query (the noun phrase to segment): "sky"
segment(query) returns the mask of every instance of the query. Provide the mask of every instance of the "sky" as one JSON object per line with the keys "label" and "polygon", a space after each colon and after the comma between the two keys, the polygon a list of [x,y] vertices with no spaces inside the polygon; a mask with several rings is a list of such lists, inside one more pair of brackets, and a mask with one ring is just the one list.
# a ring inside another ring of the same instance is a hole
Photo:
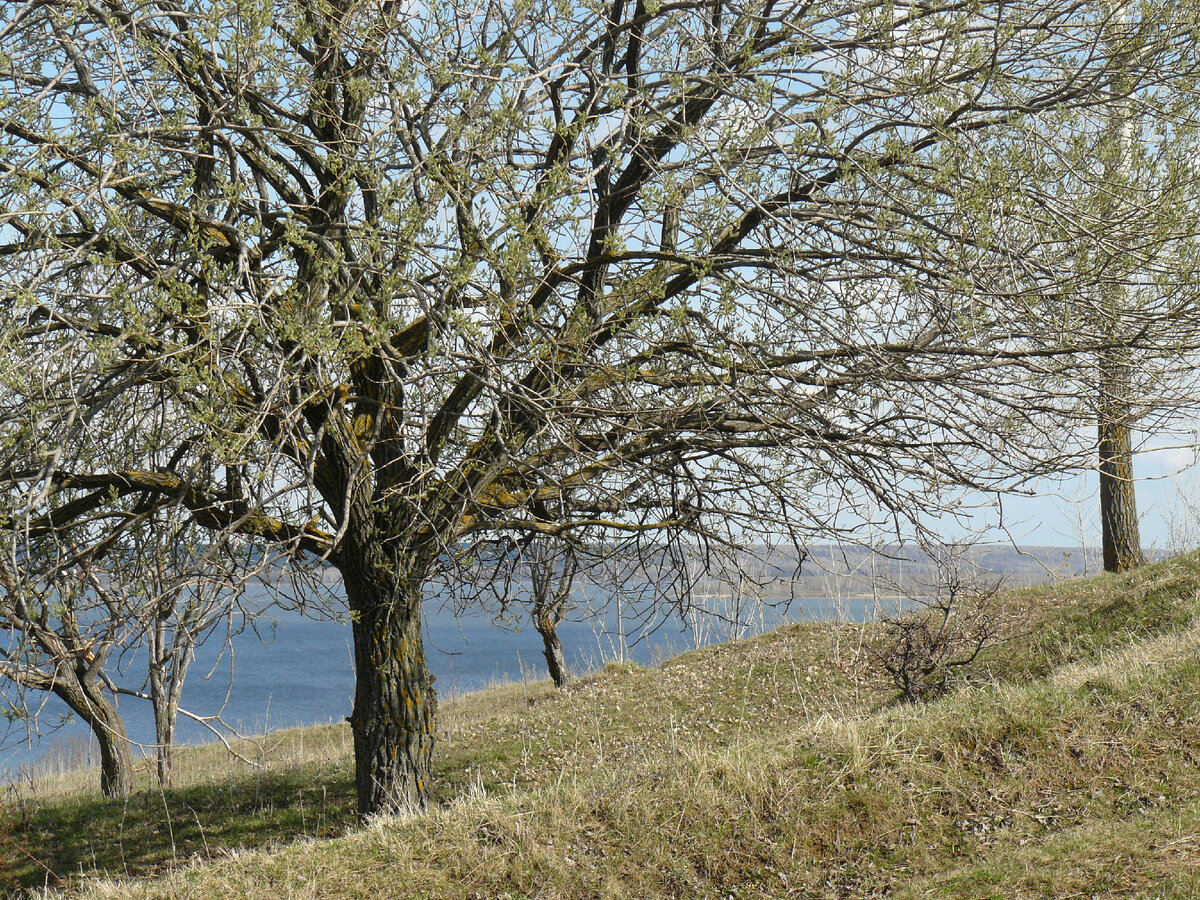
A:
{"label": "sky", "polygon": [[[1022,546],[1043,545],[1074,547],[1098,547],[1100,543],[1098,480],[1095,471],[1077,473],[1058,482],[1044,481],[1030,486],[1032,496],[1009,496],[1004,498],[999,511],[981,507],[973,518],[972,526],[987,529],[985,538],[991,540],[1011,540]],[[1197,463],[1198,448],[1195,443],[1179,440],[1168,446],[1148,446],[1136,455],[1134,463],[1138,507],[1143,548],[1174,553],[1200,546],[1200,467]]]}

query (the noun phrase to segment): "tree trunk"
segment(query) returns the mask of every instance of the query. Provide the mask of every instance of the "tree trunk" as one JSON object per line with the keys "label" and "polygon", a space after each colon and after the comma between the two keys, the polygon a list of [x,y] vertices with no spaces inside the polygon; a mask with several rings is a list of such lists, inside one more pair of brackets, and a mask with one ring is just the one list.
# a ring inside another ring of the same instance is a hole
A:
{"label": "tree trunk", "polygon": [[421,606],[421,581],[418,577],[400,578],[385,565],[367,566],[347,566],[343,572],[349,607],[352,613],[356,680],[354,707],[350,720],[354,737],[358,805],[360,816],[407,811],[425,807],[429,796],[437,696],[427,666],[423,644]]}
{"label": "tree trunk", "polygon": [[1121,423],[1101,422],[1098,428],[1099,445],[1100,502],[1104,569],[1110,572],[1123,572],[1143,564],[1144,558],[1141,548],[1132,460],[1132,437],[1130,427]]}
{"label": "tree trunk", "polygon": [[[1103,566],[1107,572],[1123,572],[1143,564],[1133,475],[1132,406],[1132,361],[1129,349],[1118,346],[1101,352],[1099,363],[1098,445]],[[1111,79],[1111,96],[1117,99],[1110,105],[1107,135],[1110,145],[1104,159],[1105,215],[1117,216],[1120,189],[1130,184],[1131,171],[1128,163],[1134,140],[1127,97],[1129,92],[1127,29],[1131,14],[1128,3],[1117,3],[1113,9],[1112,32],[1105,38],[1106,48],[1114,55]],[[1106,338],[1119,341],[1124,335],[1122,311],[1128,308],[1128,285],[1118,278],[1104,283],[1102,298],[1109,317]]]}
{"label": "tree trunk", "polygon": [[543,650],[549,673],[557,688],[564,688],[570,680],[570,675],[565,663],[562,644],[557,632],[557,622],[554,617],[542,610],[534,611],[533,618],[535,627],[542,637],[543,643]]}
{"label": "tree trunk", "polygon": [[1101,394],[1098,419],[1098,444],[1102,545],[1104,568],[1110,572],[1123,572],[1143,564],[1133,471],[1133,445],[1128,398],[1130,377],[1128,360],[1110,351],[1101,360]]}
{"label": "tree trunk", "polygon": [[563,619],[568,606],[575,576],[578,570],[578,561],[572,544],[564,543],[559,550],[548,538],[536,542],[532,549],[532,563],[531,578],[533,597],[531,615],[535,628],[543,638],[543,650],[550,676],[558,688],[563,688],[571,677],[565,663],[561,641],[557,633],[557,626]]}
{"label": "tree trunk", "polygon": [[168,677],[165,671],[152,666],[150,675],[151,695],[155,723],[156,741],[155,751],[157,776],[160,787],[167,788],[173,784],[173,759],[174,739],[177,723],[180,694],[172,677]]}
{"label": "tree trunk", "polygon": [[53,690],[91,729],[97,740],[101,756],[101,791],[106,798],[128,797],[136,789],[131,746],[123,720],[116,708],[104,695],[102,689],[89,674],[71,674],[58,677]]}
{"label": "tree trunk", "polygon": [[167,788],[171,786],[173,779],[174,740],[183,683],[194,654],[195,636],[184,628],[176,629],[173,641],[167,624],[173,608],[173,602],[171,607],[165,607],[150,633],[148,677],[156,731],[156,770],[160,787]]}
{"label": "tree trunk", "polygon": [[175,716],[168,716],[160,722],[156,721],[156,769],[159,786],[165,789],[172,787],[173,777],[173,745],[176,722]]}

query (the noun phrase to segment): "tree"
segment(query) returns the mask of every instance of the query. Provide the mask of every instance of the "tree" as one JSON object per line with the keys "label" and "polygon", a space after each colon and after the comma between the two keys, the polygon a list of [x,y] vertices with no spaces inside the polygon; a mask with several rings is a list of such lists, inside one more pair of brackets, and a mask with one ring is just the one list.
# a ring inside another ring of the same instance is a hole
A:
{"label": "tree", "polygon": [[[1097,434],[1099,491],[1103,565],[1107,572],[1125,572],[1143,563],[1133,470],[1132,376],[1130,354],[1118,346],[1101,352],[1098,363]],[[1102,159],[1103,189],[1106,198],[1102,205],[1109,214],[1116,212],[1114,199],[1128,191],[1134,137],[1123,69],[1129,51],[1121,33],[1128,31],[1129,17],[1123,1],[1113,10],[1108,39],[1116,51],[1116,63],[1110,84],[1111,93]],[[1118,282],[1105,286],[1101,302],[1102,314],[1106,315],[1110,337],[1116,335],[1121,325],[1121,309],[1129,286]]]}
{"label": "tree", "polygon": [[[679,564],[684,549],[676,544],[650,548],[635,540],[606,540],[585,526],[564,534],[529,532],[518,541],[508,537],[497,540],[485,538],[459,550],[455,565],[440,573],[437,597],[456,615],[486,613],[498,627],[519,630],[527,618],[540,637],[548,674],[559,689],[567,686],[571,677],[558,627],[570,615],[591,621],[597,642],[603,633],[616,655],[623,655],[627,633],[636,639],[664,625],[674,614],[684,620],[693,585]],[[564,521],[564,514],[557,510],[545,523],[552,526]]]}
{"label": "tree", "polygon": [[[668,608],[680,612],[679,602],[687,596],[688,587],[636,546],[587,541],[583,532],[564,535],[530,533],[520,541],[482,548],[486,556],[472,558],[474,565],[446,592],[456,611],[479,610],[490,611],[497,625],[516,627],[526,615],[540,637],[548,674],[557,688],[565,688],[571,677],[558,627],[571,612],[602,622],[615,617],[617,630],[623,635],[626,625],[639,632],[663,624],[652,614],[661,607],[660,601],[674,599]],[[589,586],[596,591],[585,598],[575,597],[581,575],[586,576]],[[650,622],[628,614],[639,609],[650,612]]]}
{"label": "tree", "polygon": [[[155,760],[158,783],[164,788],[172,785],[176,728],[180,713],[204,726],[223,741],[234,730],[225,724],[218,713],[201,714],[181,707],[184,685],[197,649],[212,638],[223,639],[228,646],[233,637],[273,609],[273,585],[263,584],[264,568],[258,555],[223,539],[213,543],[170,508],[149,514],[116,553],[111,550],[103,556],[104,584],[98,589],[111,616],[128,624],[126,642],[116,650],[114,665],[101,674],[112,693],[150,702],[155,726]],[[251,586],[261,587],[253,604],[242,602]],[[132,676],[144,679],[138,687],[128,686]]]}
{"label": "tree", "polygon": [[1123,572],[1143,563],[1134,477],[1135,428],[1140,426],[1154,433],[1169,430],[1182,412],[1194,408],[1194,366],[1162,367],[1160,359],[1128,344],[1127,337],[1155,327],[1161,330],[1153,342],[1162,350],[1173,345],[1186,354],[1196,347],[1196,314],[1190,287],[1195,281],[1195,235],[1200,229],[1195,200],[1194,118],[1171,116],[1158,99],[1140,96],[1136,78],[1126,72],[1151,37],[1125,0],[1111,0],[1103,9],[1098,32],[1112,56],[1108,88],[1077,142],[1061,186],[1050,202],[1063,205],[1058,214],[1073,223],[1069,230],[1086,297],[1075,303],[1074,317],[1086,319],[1085,330],[1095,333],[1101,345],[1081,387],[1096,428],[1102,558],[1106,572]]}
{"label": "tree", "polygon": [[[1048,291],[1076,289],[1078,280],[1010,239],[1007,207],[1027,209],[1041,184],[1024,184],[985,229],[967,229],[990,185],[961,163],[995,134],[1036,136],[1045,121],[1063,129],[1105,94],[1114,54],[1096,35],[1094,6],[1039,0],[1024,4],[727,2],[573,4],[484,0],[409,6],[387,0],[91,0],[66,7],[32,1],[9,5],[0,20],[0,143],[5,375],[1,437],[5,527],[38,571],[45,546],[84,541],[95,548],[141,505],[176,504],[208,531],[330,563],[341,575],[352,620],[357,685],[352,715],[359,808],[365,814],[422,805],[429,794],[436,704],[420,634],[423,591],[475,538],[603,532],[630,537],[654,567],[674,541],[713,547],[837,534],[858,524],[859,497],[901,519],[953,508],[956,487],[992,489],[1079,458],[1054,429],[1072,398],[1047,390],[1067,362],[1099,347],[1093,338],[1051,340],[1018,312]],[[1147,102],[1185,90],[1196,67],[1190,8],[1150,4],[1143,11],[1145,40],[1124,71]]]}
{"label": "tree", "polygon": [[932,565],[934,579],[927,583],[918,583],[915,595],[910,588],[894,585],[905,598],[907,610],[884,616],[880,624],[880,632],[867,648],[867,655],[899,692],[902,700],[909,703],[935,699],[943,695],[951,685],[957,672],[971,666],[985,649],[996,645],[1003,639],[1006,613],[1000,594],[1001,579],[985,575],[969,558],[969,545],[952,545],[924,548]]}
{"label": "tree", "polygon": [[[1098,471],[1102,555],[1106,571],[1125,571],[1143,563],[1134,478],[1135,428],[1157,435],[1172,430],[1195,409],[1197,323],[1195,290],[1200,212],[1197,208],[1196,123],[1190,85],[1178,92],[1145,93],[1137,61],[1163,39],[1151,16],[1124,0],[1110,0],[1093,11],[1096,38],[1108,52],[1108,82],[1093,102],[1063,122],[1046,121],[1044,131],[1031,142],[1025,134],[997,138],[994,130],[969,164],[988,174],[975,182],[991,185],[993,203],[980,205],[971,231],[991,228],[990,218],[1003,218],[1012,246],[1025,245],[1038,270],[1069,269],[1076,273],[1074,292],[1061,292],[1062,282],[1046,279],[1026,327],[1033,332],[1037,320],[1050,340],[1093,341],[1094,350],[1081,354],[1071,376],[1080,395],[1078,426],[1096,429],[1094,467]],[[997,217],[994,203],[1010,204],[1022,196],[1027,207]]]}
{"label": "tree", "polygon": [[[55,543],[55,564],[45,555],[37,578],[31,577],[12,543],[0,568],[0,632],[7,640],[0,648],[0,690],[10,715],[35,730],[43,693],[55,694],[90,728],[101,753],[101,791],[108,797],[125,796],[134,790],[133,745],[117,701],[125,697],[151,702],[154,716],[157,773],[161,786],[170,786],[176,721],[180,713],[205,725],[219,737],[230,731],[217,715],[200,715],[180,707],[185,679],[196,649],[225,625],[224,639],[270,609],[270,585],[252,609],[239,602],[247,587],[245,550],[198,542],[185,523],[171,522],[163,510],[143,512],[125,519],[125,529],[109,532],[103,548]],[[131,677],[144,680],[140,688],[126,686]],[[250,574],[260,575],[259,566],[250,566]]]}
{"label": "tree", "polygon": [[536,629],[543,641],[543,651],[549,674],[557,688],[566,687],[570,677],[563,653],[562,642],[556,631],[569,608],[571,592],[579,565],[568,543],[563,552],[561,563],[548,547],[540,546],[539,555],[535,558],[531,575],[532,601],[530,615]]}
{"label": "tree", "polygon": [[29,719],[29,709],[23,700],[28,691],[54,694],[89,727],[100,751],[100,788],[105,797],[115,798],[130,795],[135,787],[132,745],[108,683],[103,678],[105,664],[126,638],[129,622],[104,604],[95,589],[101,584],[95,572],[75,566],[35,580],[21,573],[22,564],[9,557],[0,562],[0,631],[8,639],[0,649],[0,681],[10,714]]}

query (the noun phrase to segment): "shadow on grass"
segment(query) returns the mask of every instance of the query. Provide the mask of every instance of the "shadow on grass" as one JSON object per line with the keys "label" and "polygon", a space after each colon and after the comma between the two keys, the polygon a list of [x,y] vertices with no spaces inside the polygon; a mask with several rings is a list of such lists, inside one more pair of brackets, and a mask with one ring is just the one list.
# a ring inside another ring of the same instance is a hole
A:
{"label": "shadow on grass", "polygon": [[87,874],[143,875],[199,857],[210,857],[235,848],[255,848],[271,842],[339,834],[356,821],[354,782],[349,769],[305,766],[282,771],[253,772],[214,783],[163,791],[156,789],[142,791],[124,800],[107,800],[97,797],[71,797],[52,801],[36,799],[0,807],[0,895],[19,894],[23,889],[59,886]]}

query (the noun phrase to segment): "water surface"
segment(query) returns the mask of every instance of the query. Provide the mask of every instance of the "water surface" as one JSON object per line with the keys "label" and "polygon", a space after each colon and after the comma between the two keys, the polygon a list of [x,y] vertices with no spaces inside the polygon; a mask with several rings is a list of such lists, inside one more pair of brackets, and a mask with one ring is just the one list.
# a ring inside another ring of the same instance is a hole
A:
{"label": "water surface", "polygon": [[[354,686],[351,629],[347,622],[309,619],[295,612],[279,612],[226,643],[215,638],[200,648],[185,684],[181,706],[202,715],[219,714],[224,722],[246,734],[260,734],[276,729],[343,720],[351,710]],[[877,612],[877,602],[867,599],[798,598],[785,607],[756,606],[741,611],[741,626],[731,623],[727,597],[707,603],[726,614],[706,616],[693,612],[686,623],[674,614],[644,617],[635,609],[610,610],[586,621],[565,621],[559,630],[568,664],[576,675],[595,670],[610,660],[624,659],[649,666],[694,647],[769,630],[791,621],[820,620],[866,621]],[[501,681],[547,678],[539,635],[526,620],[499,627],[487,615],[456,615],[427,602],[425,642],[430,667],[441,697],[458,695]],[[0,780],[17,776],[21,767],[39,763],[61,770],[88,760],[87,727],[73,720],[38,740],[28,740],[22,723],[10,726],[0,745]],[[124,696],[118,704],[133,740],[148,747],[154,742],[153,718],[148,702]],[[177,734],[180,744],[214,740],[211,732],[181,715]],[[127,687],[140,688],[144,676],[135,658],[114,679]],[[55,697],[46,700],[40,720],[47,725],[58,722],[68,711]]]}

